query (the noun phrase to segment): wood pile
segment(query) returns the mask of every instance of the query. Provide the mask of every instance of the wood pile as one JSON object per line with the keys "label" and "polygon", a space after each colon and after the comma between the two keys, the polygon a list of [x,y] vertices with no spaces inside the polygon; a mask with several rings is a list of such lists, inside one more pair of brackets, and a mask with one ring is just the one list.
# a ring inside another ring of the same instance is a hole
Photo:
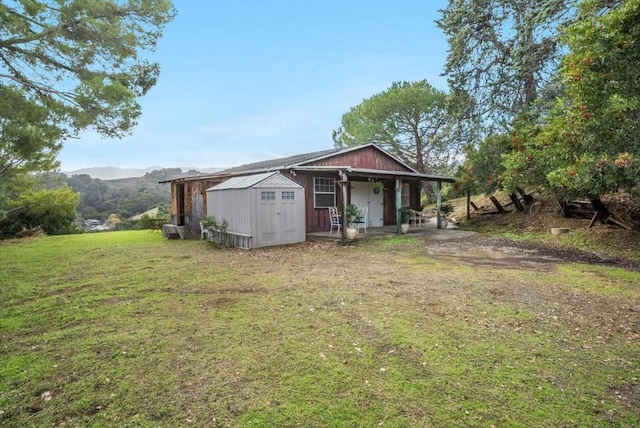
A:
{"label": "wood pile", "polygon": [[595,199],[591,200],[559,201],[560,209],[564,217],[569,218],[575,218],[590,219],[588,228],[593,227],[598,220],[602,224],[613,224],[628,230],[634,229],[634,224],[618,215],[614,214],[600,199]]}
{"label": "wood pile", "polygon": [[[592,227],[597,223],[614,225],[629,230],[640,229],[640,202],[627,194],[614,194],[602,199],[562,201],[558,201],[561,214],[566,218],[574,218],[590,220],[588,228]],[[512,211],[510,207],[515,207],[518,211],[532,214],[539,210],[539,202],[534,202],[532,195],[518,188],[518,194],[509,194],[509,201],[500,202],[495,196],[489,196],[492,206],[488,208],[483,206],[479,207],[468,199],[468,206],[474,210],[476,214],[502,214]]]}
{"label": "wood pile", "polygon": [[519,194],[509,194],[509,201],[505,203],[500,203],[496,197],[492,195],[488,198],[496,209],[485,210],[484,207],[479,207],[468,199],[469,206],[474,209],[477,214],[501,214],[509,212],[511,211],[507,207],[514,206],[519,212],[526,212],[533,201],[533,197],[531,194],[527,194],[521,189],[517,189]]}

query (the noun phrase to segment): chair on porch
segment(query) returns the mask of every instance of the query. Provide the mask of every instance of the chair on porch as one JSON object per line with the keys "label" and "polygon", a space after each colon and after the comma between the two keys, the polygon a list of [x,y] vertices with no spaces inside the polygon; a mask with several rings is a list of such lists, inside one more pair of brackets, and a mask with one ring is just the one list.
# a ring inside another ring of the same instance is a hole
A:
{"label": "chair on porch", "polygon": [[339,215],[337,207],[328,207],[330,219],[330,234],[332,234],[333,228],[336,227],[337,229],[337,233],[339,233],[341,229],[340,215]]}
{"label": "chair on porch", "polygon": [[199,222],[201,237],[200,239],[202,240],[210,238],[209,237],[209,230],[205,228],[202,221],[200,222]]}
{"label": "chair on porch", "polygon": [[356,228],[357,226],[358,234],[360,231],[360,226],[363,225],[365,234],[367,232],[368,214],[368,207],[364,207],[360,208],[360,220],[355,222]]}
{"label": "chair on porch", "polygon": [[416,227],[422,227],[423,221],[425,225],[425,227],[429,220],[429,216],[420,211],[410,210],[412,213],[412,215],[409,221],[410,223],[413,222],[415,228]]}

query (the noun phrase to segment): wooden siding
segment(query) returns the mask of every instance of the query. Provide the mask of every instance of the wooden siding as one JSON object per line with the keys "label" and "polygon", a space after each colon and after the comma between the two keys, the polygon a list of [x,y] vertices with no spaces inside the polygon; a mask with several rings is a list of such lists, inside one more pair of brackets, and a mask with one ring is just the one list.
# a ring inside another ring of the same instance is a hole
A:
{"label": "wooden siding", "polygon": [[[209,179],[207,180],[196,180],[182,181],[178,180],[171,182],[171,219],[173,224],[187,226],[199,230],[199,223],[206,215],[206,209],[207,199],[206,190],[225,180],[223,179]],[[181,185],[185,191],[182,192],[177,191]],[[179,221],[182,215],[184,221]],[[182,212],[179,211],[182,206]]]}
{"label": "wooden siding", "polygon": [[[293,179],[302,185],[306,190],[305,212],[306,218],[306,232],[313,232],[324,231],[330,229],[329,213],[327,208],[314,208],[314,178],[319,177],[330,178],[335,180],[339,180],[337,173],[315,172],[298,171],[296,175]],[[380,180],[383,184],[385,189],[383,192],[383,221],[384,225],[392,225],[396,224],[396,211],[395,180]],[[419,207],[420,189],[420,181],[409,181],[410,189],[410,207],[415,208]],[[341,212],[342,209],[342,196],[340,187],[337,183],[335,188],[336,196],[336,205]],[[356,179],[352,178],[351,181],[369,181],[366,179]],[[348,190],[347,200],[351,201],[350,190]]]}
{"label": "wooden siding", "polygon": [[337,155],[311,163],[307,163],[305,166],[350,166],[354,168],[358,168],[391,171],[409,172],[412,171],[405,166],[391,158],[384,153],[372,147],[367,147],[362,149]]}
{"label": "wooden siding", "polygon": [[[330,225],[328,210],[327,208],[314,208],[314,177],[330,178],[337,181],[339,178],[335,172],[327,173],[320,172],[316,173],[298,172],[293,179],[305,188],[305,223],[307,232],[314,232],[328,230]],[[338,186],[336,183],[336,202],[341,209],[342,204]]]}

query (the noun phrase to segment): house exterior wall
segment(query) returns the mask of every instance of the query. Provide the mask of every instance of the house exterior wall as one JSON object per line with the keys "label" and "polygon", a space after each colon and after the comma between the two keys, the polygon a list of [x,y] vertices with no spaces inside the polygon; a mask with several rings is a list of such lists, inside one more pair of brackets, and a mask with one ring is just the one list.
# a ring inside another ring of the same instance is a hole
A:
{"label": "house exterior wall", "polygon": [[[328,209],[324,208],[314,208],[314,177],[330,178],[336,180],[340,178],[334,173],[319,172],[317,173],[297,172],[296,176],[292,178],[305,188],[305,223],[307,232],[313,232],[328,229],[330,224]],[[342,206],[342,201],[338,186],[336,186],[336,203],[340,210]]]}
{"label": "house exterior wall", "polygon": [[[389,180],[385,182],[384,199],[384,225],[395,225],[397,213],[395,187],[395,180]],[[421,181],[411,181],[407,183],[410,187],[409,194],[409,199],[410,207],[417,209],[420,205]]]}
{"label": "house exterior wall", "polygon": [[[171,220],[173,224],[184,226],[189,226],[194,229],[199,229],[199,223],[207,214],[207,194],[206,189],[214,186],[225,180],[225,178],[216,178],[218,179],[192,180],[185,181],[179,180],[171,182]],[[184,191],[179,191],[181,187]]]}
{"label": "house exterior wall", "polygon": [[[313,232],[324,231],[330,229],[330,222],[328,208],[316,208],[314,205],[314,177],[332,178],[337,181],[341,178],[334,172],[326,172],[318,171],[314,172],[302,171],[297,171],[296,176],[292,178],[306,189],[305,206],[305,214],[306,232]],[[378,180],[383,183],[385,190],[383,190],[383,225],[392,225],[396,224],[396,209],[395,180]],[[420,194],[420,182],[417,181],[409,183],[410,187],[410,198],[411,206],[417,208],[419,204]],[[340,186],[336,184],[335,192],[336,196],[336,205],[340,212],[342,209],[342,196]],[[353,181],[367,181],[366,179],[358,178],[349,178]],[[347,194],[347,199],[350,200],[350,190],[348,187]]]}
{"label": "house exterior wall", "polygon": [[316,166],[343,166],[347,165],[356,168],[360,168],[391,171],[410,171],[405,166],[391,158],[379,150],[372,147],[365,147],[363,149],[337,155],[311,163],[305,164]]}
{"label": "house exterior wall", "polygon": [[[333,156],[311,163],[305,164],[305,166],[349,166],[357,168],[386,171],[411,172],[407,167],[373,147],[367,147],[363,149]],[[307,232],[313,232],[329,230],[330,224],[328,208],[314,208],[314,177],[322,177],[331,178],[337,181],[341,178],[334,172],[329,173],[317,172],[298,171],[294,179],[306,188],[306,224]],[[384,186],[383,197],[384,201],[383,222],[386,225],[396,224],[395,180],[384,179],[380,180]],[[418,182],[412,182],[410,193],[411,206],[417,206],[419,202],[420,187]],[[340,187],[336,184],[336,206],[342,211],[342,196]],[[357,181],[366,179],[350,177],[349,180]],[[350,200],[350,194],[347,199]]]}
{"label": "house exterior wall", "polygon": [[[184,225],[199,228],[198,224],[206,215],[214,215],[218,221],[230,218],[230,213],[235,212],[239,217],[238,232],[252,234],[241,230],[251,230],[251,225],[245,224],[243,218],[250,215],[248,203],[238,200],[219,201],[215,203],[224,205],[228,208],[220,216],[211,210],[208,199],[213,192],[205,192],[209,188],[225,180],[204,180],[202,181],[190,181],[182,183],[171,182],[171,208],[172,224],[179,224],[179,210],[177,197],[181,196],[177,190],[178,184],[183,184],[184,188],[183,200],[184,208]],[[314,232],[328,230],[330,226],[329,214],[327,208],[314,208],[314,177],[321,177],[339,180],[339,176],[334,172],[299,172],[290,178],[304,187],[304,216],[306,232]],[[386,188],[383,192],[384,204],[384,214],[383,221],[385,225],[393,225],[396,221],[395,194],[395,180],[381,180]],[[410,197],[411,205],[416,208],[419,204],[420,189],[418,183],[411,183]],[[342,211],[342,197],[340,188],[336,183],[336,206]]]}

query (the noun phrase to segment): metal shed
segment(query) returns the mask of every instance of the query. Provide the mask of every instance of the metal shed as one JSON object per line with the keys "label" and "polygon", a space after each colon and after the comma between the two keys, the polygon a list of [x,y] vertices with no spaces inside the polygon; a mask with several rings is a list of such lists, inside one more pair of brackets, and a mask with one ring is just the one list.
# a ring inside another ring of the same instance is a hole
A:
{"label": "metal shed", "polygon": [[306,240],[305,217],[305,190],[303,186],[279,172],[275,171],[261,174],[233,177],[219,184],[207,189],[207,215],[215,217],[217,221],[225,220],[228,224],[226,232],[233,239],[229,241],[245,248],[254,248],[302,242]]}

